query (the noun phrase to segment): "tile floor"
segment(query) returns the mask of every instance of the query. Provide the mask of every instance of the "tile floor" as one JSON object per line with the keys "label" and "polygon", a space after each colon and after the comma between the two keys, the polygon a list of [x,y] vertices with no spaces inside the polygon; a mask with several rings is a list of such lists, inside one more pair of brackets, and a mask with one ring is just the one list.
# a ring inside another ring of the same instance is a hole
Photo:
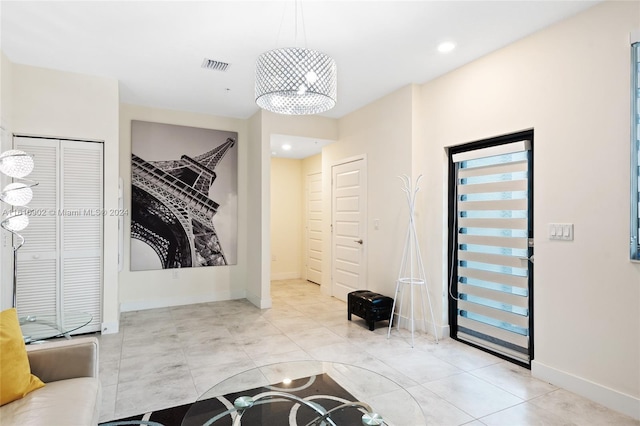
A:
{"label": "tile floor", "polygon": [[381,373],[407,389],[422,406],[428,425],[640,425],[637,421],[569,392],[533,378],[527,370],[453,340],[445,339],[436,344],[430,336],[417,335],[415,348],[410,347],[408,334],[394,332],[387,340],[385,322],[373,332],[369,331],[364,321],[354,316],[352,322],[346,321],[346,303],[321,294],[317,285],[298,280],[272,282],[273,308],[261,311],[245,300],[218,302],[123,313],[118,334],[100,336],[100,375],[103,386],[101,422],[191,402],[219,381],[248,369],[276,362],[310,359],[350,363]]}

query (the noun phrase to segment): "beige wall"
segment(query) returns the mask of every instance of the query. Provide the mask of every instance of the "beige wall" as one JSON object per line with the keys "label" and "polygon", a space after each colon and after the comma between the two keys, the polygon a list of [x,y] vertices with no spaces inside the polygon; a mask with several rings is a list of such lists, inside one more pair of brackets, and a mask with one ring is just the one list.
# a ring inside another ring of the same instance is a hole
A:
{"label": "beige wall", "polygon": [[[104,141],[104,209],[118,209],[118,109],[119,105],[118,82],[112,79],[82,75],[16,64],[11,64],[12,71],[11,132],[19,134]],[[105,216],[104,226],[103,279],[103,332],[117,332],[119,315],[118,304],[118,278],[117,274],[118,240],[117,217]]]}
{"label": "beige wall", "polygon": [[[367,216],[364,239],[366,270],[366,288],[387,295],[393,296],[408,224],[408,207],[401,189],[401,182],[397,177],[403,174],[412,175],[412,108],[414,92],[413,86],[407,86],[344,117],[339,120],[339,142],[325,147],[322,152],[323,189],[325,200],[323,208],[325,233],[324,250],[327,254],[323,263],[323,291],[331,295],[331,240],[330,236],[331,212],[331,184],[332,166],[350,158],[361,156],[366,158],[367,170]],[[380,222],[379,230],[375,230],[373,223],[377,218]]]}
{"label": "beige wall", "polygon": [[247,267],[246,246],[247,224],[246,215],[247,185],[247,157],[250,143],[247,130],[247,121],[201,114],[158,109],[146,107],[123,104],[120,107],[120,175],[124,181],[124,198],[126,202],[125,208],[130,209],[131,197],[131,120],[137,120],[215,129],[238,132],[238,195],[240,216],[238,223],[238,259],[236,265],[216,267],[182,268],[178,270],[130,271],[130,217],[125,218],[124,259],[124,266],[119,275],[120,289],[120,303],[124,311],[211,301],[241,298],[246,297],[246,273]]}
{"label": "beige wall", "polygon": [[[629,33],[640,27],[640,3],[609,1],[422,86],[422,120],[424,127],[422,165],[429,183],[425,198],[421,199],[430,242],[445,241],[445,208],[443,192],[447,185],[445,147],[530,128],[534,129],[534,220],[535,236],[534,328],[535,356],[533,374],[639,418],[640,373],[640,264],[629,262],[629,239],[630,125],[629,118],[630,58]],[[547,234],[549,222],[575,223],[575,240],[570,242],[549,241]],[[431,250],[429,265],[436,287],[446,287],[446,276],[440,266],[447,261],[442,249]]]}
{"label": "beige wall", "polygon": [[271,280],[293,279],[301,277],[301,270],[302,254],[301,243],[303,231],[303,206],[302,189],[303,185],[302,176],[302,160],[281,158],[271,158],[271,176],[270,180],[271,192],[271,225],[270,229],[271,235]]}
{"label": "beige wall", "polygon": [[259,111],[249,119],[248,127],[249,133],[248,171],[247,224],[248,234],[247,249],[248,260],[247,281],[247,299],[261,308],[271,308],[270,287],[270,224],[269,195],[270,151],[268,141],[264,134],[263,125],[264,120],[262,111]]}

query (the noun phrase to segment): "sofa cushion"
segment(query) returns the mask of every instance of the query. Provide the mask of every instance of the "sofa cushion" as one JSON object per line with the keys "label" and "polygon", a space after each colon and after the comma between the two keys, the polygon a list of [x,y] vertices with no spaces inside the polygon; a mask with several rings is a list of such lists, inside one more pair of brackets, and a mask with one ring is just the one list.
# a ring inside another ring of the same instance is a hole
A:
{"label": "sofa cushion", "polygon": [[0,406],[16,400],[22,398],[30,392],[36,389],[43,387],[44,383],[37,377],[31,373],[30,366],[22,333],[20,327],[16,309],[13,308],[0,312]]}
{"label": "sofa cushion", "polygon": [[101,389],[99,379],[91,377],[83,377],[47,383],[45,387],[29,394],[23,398],[5,406],[0,407],[0,418],[3,426],[18,425],[22,426],[50,424],[70,426],[81,425],[97,425],[99,418],[99,410],[101,395]]}

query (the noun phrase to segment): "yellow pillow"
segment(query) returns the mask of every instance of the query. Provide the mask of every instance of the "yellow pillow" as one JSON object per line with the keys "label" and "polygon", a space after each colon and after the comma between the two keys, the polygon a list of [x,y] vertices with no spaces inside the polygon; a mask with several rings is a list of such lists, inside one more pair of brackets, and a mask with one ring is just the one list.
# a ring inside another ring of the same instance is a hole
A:
{"label": "yellow pillow", "polygon": [[25,345],[20,327],[16,309],[13,308],[0,312],[0,405],[3,405],[23,397],[34,390],[44,386],[44,383],[37,377],[31,374],[30,366]]}

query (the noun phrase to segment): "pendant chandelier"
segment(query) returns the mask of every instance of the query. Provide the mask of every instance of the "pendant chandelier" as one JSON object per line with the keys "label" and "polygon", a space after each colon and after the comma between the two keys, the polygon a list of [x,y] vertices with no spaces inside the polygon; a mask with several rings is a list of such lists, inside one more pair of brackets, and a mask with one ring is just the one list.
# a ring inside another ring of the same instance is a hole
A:
{"label": "pendant chandelier", "polygon": [[[293,47],[295,48],[282,48],[271,50],[260,55],[256,63],[255,82],[255,93],[256,103],[262,108],[279,114],[296,115],[304,115],[321,113],[335,107],[337,98],[337,69],[335,61],[324,53],[315,50]],[[297,1],[296,3],[296,34],[297,32]]]}

